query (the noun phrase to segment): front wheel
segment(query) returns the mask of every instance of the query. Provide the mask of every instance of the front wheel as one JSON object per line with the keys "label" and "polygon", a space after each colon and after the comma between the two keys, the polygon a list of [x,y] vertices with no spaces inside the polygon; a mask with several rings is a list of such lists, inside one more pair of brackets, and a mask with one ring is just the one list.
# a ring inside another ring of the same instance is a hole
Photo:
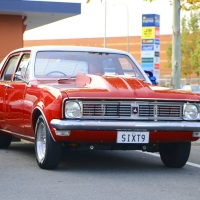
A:
{"label": "front wheel", "polygon": [[191,142],[185,142],[181,143],[172,143],[163,145],[163,147],[159,153],[160,153],[161,159],[164,165],[168,167],[175,168],[181,168],[185,165],[188,160],[190,154],[191,146]]}
{"label": "front wheel", "polygon": [[62,144],[54,141],[50,133],[43,116],[41,115],[38,119],[36,124],[35,139],[35,147],[36,159],[38,164],[40,168],[45,169],[54,169],[59,165],[61,156],[62,148]]}

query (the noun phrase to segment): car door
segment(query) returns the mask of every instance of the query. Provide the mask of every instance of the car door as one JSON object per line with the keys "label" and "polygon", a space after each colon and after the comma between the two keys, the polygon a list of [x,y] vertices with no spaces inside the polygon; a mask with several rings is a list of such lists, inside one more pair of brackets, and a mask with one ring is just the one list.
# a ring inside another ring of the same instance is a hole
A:
{"label": "car door", "polygon": [[7,130],[6,117],[7,113],[6,112],[6,104],[7,94],[7,90],[10,86],[10,85],[12,74],[17,64],[20,54],[18,53],[16,54],[10,55],[5,62],[1,70],[0,85],[0,129]]}
{"label": "car door", "polygon": [[25,53],[21,54],[20,57],[19,62],[15,69],[12,77],[12,81],[10,82],[8,87],[6,89],[5,105],[6,107],[6,123],[8,127],[8,130],[17,134],[21,134],[25,135],[24,122],[24,100],[25,92],[27,85],[26,79],[25,78],[25,74],[26,70],[28,67],[30,57],[30,53]]}

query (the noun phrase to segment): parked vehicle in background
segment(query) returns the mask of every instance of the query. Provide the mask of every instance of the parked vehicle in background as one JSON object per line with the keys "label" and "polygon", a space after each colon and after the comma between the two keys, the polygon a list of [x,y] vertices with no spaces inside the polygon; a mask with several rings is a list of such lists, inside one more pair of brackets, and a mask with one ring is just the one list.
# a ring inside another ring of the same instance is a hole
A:
{"label": "parked vehicle in background", "polygon": [[153,86],[146,74],[131,55],[123,51],[99,48],[55,46],[34,47],[19,49],[12,52],[4,59],[0,73],[0,149],[9,147],[12,137],[16,137],[36,143],[35,144],[36,161],[41,169],[55,169],[59,164],[63,146],[69,150],[139,150],[151,152],[159,152],[165,166],[178,168],[183,167],[187,161],[190,153],[191,142],[200,139],[200,97],[192,93]]}
{"label": "parked vehicle in background", "polygon": [[197,93],[200,93],[200,85],[184,85],[182,88],[183,90],[190,91]]}

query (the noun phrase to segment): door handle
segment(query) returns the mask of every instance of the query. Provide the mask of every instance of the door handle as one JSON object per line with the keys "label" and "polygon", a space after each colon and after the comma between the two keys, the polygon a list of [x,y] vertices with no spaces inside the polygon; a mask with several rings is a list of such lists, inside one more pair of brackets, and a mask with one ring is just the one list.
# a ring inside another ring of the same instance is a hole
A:
{"label": "door handle", "polygon": [[13,86],[6,84],[4,86],[9,89],[9,88],[13,88]]}

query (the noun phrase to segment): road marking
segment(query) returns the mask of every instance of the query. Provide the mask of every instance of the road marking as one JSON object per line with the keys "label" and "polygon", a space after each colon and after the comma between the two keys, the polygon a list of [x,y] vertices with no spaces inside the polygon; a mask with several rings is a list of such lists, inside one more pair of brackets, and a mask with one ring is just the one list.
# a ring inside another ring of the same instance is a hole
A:
{"label": "road marking", "polygon": [[188,162],[185,164],[192,166],[199,168],[200,168],[200,165],[194,163]]}
{"label": "road marking", "polygon": [[[160,155],[156,153],[143,152],[138,150],[136,151],[143,153],[157,157],[160,157]],[[198,164],[193,163],[189,162],[188,162],[185,164],[195,167],[200,168],[200,165]]]}

